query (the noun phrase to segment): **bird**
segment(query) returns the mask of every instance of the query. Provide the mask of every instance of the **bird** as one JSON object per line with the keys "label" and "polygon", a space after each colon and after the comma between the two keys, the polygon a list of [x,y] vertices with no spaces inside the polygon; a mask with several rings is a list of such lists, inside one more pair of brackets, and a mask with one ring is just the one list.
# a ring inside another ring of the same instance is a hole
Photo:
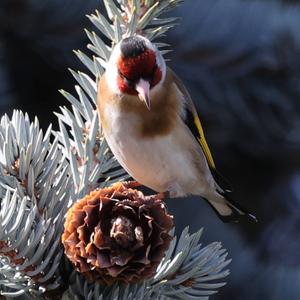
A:
{"label": "bird", "polygon": [[223,222],[238,221],[244,217],[253,220],[257,220],[255,216],[251,214],[230,197],[231,189],[224,178],[217,170],[210,150],[206,141],[201,123],[193,101],[186,88],[177,75],[168,67],[159,49],[147,38],[141,35],[136,34],[125,38],[114,46],[106,67],[105,73],[101,77],[98,84],[97,103],[103,134],[112,152],[120,164],[134,180],[158,193],[167,193],[170,198],[183,197],[191,195],[199,196],[209,204]]}

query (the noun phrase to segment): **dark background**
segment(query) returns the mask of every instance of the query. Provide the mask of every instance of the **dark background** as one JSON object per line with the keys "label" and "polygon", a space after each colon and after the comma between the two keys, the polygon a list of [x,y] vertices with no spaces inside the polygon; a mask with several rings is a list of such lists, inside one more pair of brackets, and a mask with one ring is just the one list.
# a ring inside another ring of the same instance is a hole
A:
{"label": "dark background", "polygon": [[[201,227],[205,228],[203,239],[205,243],[217,240],[221,241],[233,260],[230,266],[231,274],[227,279],[228,284],[214,299],[248,300],[265,299],[275,300],[284,299],[300,299],[300,157],[300,1],[258,0],[186,0],[184,4],[171,13],[182,18],[179,26],[169,32],[165,38],[172,46],[169,65],[178,73],[188,87],[198,108],[206,133],[207,138],[219,169],[235,188],[234,198],[258,216],[259,224],[251,224],[244,221],[238,224],[224,224],[216,218],[209,206],[199,199],[168,200],[169,211],[174,212],[178,231],[189,224],[192,233]],[[56,120],[51,111],[58,111],[58,105],[67,105],[66,101],[58,92],[59,87],[72,92],[74,82],[66,67],[85,70],[73,53],[73,49],[84,49],[87,42],[83,27],[94,29],[85,16],[101,5],[95,0],[0,0],[0,114],[11,113],[14,107],[28,112],[32,118],[36,115],[45,129],[52,121],[56,127]]]}

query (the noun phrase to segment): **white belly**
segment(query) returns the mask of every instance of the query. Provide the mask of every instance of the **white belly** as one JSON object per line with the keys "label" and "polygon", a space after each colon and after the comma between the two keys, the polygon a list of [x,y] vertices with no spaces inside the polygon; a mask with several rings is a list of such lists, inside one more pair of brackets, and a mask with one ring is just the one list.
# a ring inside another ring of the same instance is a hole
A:
{"label": "white belly", "polygon": [[173,196],[182,196],[193,193],[201,193],[200,188],[205,186],[199,180],[199,173],[195,166],[194,161],[186,146],[179,141],[177,136],[174,132],[165,136],[159,136],[148,138],[142,138],[137,135],[136,125],[138,121],[135,116],[129,114],[120,116],[117,112],[110,110],[106,110],[106,116],[111,120],[110,124],[112,129],[110,132],[104,131],[105,136],[112,151],[119,162],[130,175],[136,180],[142,184],[158,192],[170,191]]}

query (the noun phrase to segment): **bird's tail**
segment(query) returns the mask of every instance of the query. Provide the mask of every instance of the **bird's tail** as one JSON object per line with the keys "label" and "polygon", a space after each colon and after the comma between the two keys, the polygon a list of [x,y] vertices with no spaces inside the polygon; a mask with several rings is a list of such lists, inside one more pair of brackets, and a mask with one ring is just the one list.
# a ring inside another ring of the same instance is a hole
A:
{"label": "bird's tail", "polygon": [[257,221],[256,217],[243,208],[237,203],[231,199],[230,198],[228,194],[224,193],[225,194],[220,194],[216,191],[215,193],[206,198],[205,198],[209,204],[214,210],[219,217],[223,222],[237,222],[242,218],[246,218],[253,222],[257,222]]}

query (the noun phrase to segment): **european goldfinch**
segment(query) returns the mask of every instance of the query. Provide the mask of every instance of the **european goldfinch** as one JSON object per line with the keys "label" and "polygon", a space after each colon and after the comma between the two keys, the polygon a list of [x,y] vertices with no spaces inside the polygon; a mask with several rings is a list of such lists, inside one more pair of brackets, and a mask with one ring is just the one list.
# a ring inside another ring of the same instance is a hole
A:
{"label": "european goldfinch", "polygon": [[168,68],[159,50],[146,38],[139,35],[135,35],[124,39],[114,47],[104,75],[100,79],[98,91],[98,108],[104,135],[111,150],[121,165],[135,180],[159,193],[166,192],[172,197],[180,197],[190,195],[198,195],[207,200],[212,207],[223,221],[236,221],[242,216],[254,217],[228,198],[228,189],[221,177],[216,170],[212,156],[204,136],[203,130],[193,102],[185,87],[172,70]]}

